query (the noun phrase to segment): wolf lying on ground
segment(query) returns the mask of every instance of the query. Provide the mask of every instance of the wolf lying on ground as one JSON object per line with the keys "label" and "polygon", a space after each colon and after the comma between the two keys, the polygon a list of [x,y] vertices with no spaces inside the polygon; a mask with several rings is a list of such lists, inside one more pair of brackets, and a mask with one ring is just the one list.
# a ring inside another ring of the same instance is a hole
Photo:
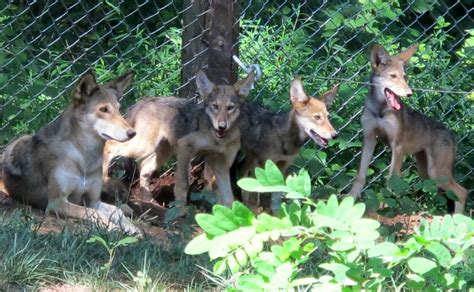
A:
{"label": "wolf lying on ground", "polygon": [[194,155],[201,155],[216,170],[219,199],[222,204],[229,205],[233,202],[233,197],[230,185],[229,170],[240,146],[240,132],[237,124],[240,114],[240,106],[243,100],[249,93],[254,81],[254,73],[249,74],[246,79],[239,81],[233,85],[214,85],[203,72],[199,71],[196,77],[196,82],[199,93],[205,102],[198,104],[188,99],[169,97],[155,97],[142,100],[132,107],[126,118],[129,123],[136,129],[137,133],[136,138],[124,143],[110,141],[106,144],[103,165],[103,174],[104,180],[108,180],[108,169],[111,161],[114,157],[119,156],[138,159],[140,170],[140,184],[142,196],[146,199],[151,199],[150,186],[150,178],[155,171],[175,154],[177,155],[177,169],[175,175],[176,182],[174,191],[176,200],[185,203],[189,186],[188,175],[191,160]]}
{"label": "wolf lying on ground", "polygon": [[364,138],[360,167],[350,193],[355,198],[359,197],[366,181],[366,175],[378,138],[382,140],[392,148],[392,155],[389,173],[389,177],[393,175],[400,175],[404,155],[414,154],[416,158],[418,171],[422,178],[441,179],[440,187],[445,190],[450,190],[459,198],[455,205],[455,213],[463,213],[467,195],[467,191],[455,181],[452,173],[455,156],[456,146],[454,135],[440,123],[412,109],[404,104],[399,98],[412,95],[412,91],[406,82],[404,67],[416,50],[416,45],[410,48],[396,56],[392,56],[379,45],[375,45],[371,52],[371,63],[372,67],[371,86],[361,119]]}
{"label": "wolf lying on ground", "polygon": [[10,196],[14,199],[62,216],[74,218],[89,219],[112,228],[118,227],[131,234],[141,234],[140,230],[131,223],[117,207],[101,202],[100,197],[102,185],[101,167],[105,140],[126,141],[135,136],[135,131],[123,118],[120,113],[118,100],[133,78],[133,73],[126,74],[103,85],[98,85],[93,74],[89,72],[82,76],[72,92],[72,101],[59,118],[39,130],[37,134],[21,137],[8,146],[3,154],[3,174],[5,186]]}

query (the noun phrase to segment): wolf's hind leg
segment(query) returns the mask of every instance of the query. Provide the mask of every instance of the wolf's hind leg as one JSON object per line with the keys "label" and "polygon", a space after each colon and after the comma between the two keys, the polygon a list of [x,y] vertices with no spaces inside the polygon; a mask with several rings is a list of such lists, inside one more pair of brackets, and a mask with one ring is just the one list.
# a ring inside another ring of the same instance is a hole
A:
{"label": "wolf's hind leg", "polygon": [[422,179],[427,179],[429,178],[428,171],[428,165],[426,152],[424,150],[415,154],[417,168],[419,175]]}
{"label": "wolf's hind leg", "polygon": [[434,179],[440,179],[443,181],[439,185],[443,190],[448,191],[452,191],[456,195],[458,199],[455,203],[455,213],[463,213],[467,197],[467,190],[457,183],[454,178],[452,172],[454,161],[454,152],[452,148],[448,147],[443,147],[438,149],[435,153],[431,153],[427,152],[428,172],[429,178]]}

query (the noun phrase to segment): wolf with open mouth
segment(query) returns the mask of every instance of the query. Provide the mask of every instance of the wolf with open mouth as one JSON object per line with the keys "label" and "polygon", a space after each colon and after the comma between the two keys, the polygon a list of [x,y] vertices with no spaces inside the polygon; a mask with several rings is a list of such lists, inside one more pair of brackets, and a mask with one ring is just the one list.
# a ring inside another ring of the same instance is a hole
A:
{"label": "wolf with open mouth", "polygon": [[464,207],[468,192],[453,179],[453,169],[456,147],[454,135],[440,123],[415,110],[403,104],[401,97],[410,97],[413,93],[405,79],[405,72],[404,67],[417,49],[415,45],[395,56],[391,56],[381,45],[375,45],[371,52],[371,62],[372,70],[370,90],[365,105],[361,120],[363,129],[364,139],[360,167],[350,193],[355,198],[359,197],[365,184],[367,171],[376,145],[379,138],[391,147],[392,153],[389,176],[395,175],[399,177],[404,156],[413,154],[416,158],[418,171],[421,177],[425,179],[442,179],[438,186],[446,191],[450,190],[457,196],[458,200],[455,204],[455,212],[460,213],[464,212]]}

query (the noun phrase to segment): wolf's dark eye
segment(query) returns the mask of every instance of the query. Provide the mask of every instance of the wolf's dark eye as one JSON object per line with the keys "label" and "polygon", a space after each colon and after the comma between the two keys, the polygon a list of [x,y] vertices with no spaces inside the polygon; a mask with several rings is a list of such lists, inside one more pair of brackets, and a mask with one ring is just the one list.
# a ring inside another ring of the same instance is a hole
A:
{"label": "wolf's dark eye", "polygon": [[316,115],[315,114],[314,119],[318,121],[321,120],[321,116],[320,115]]}
{"label": "wolf's dark eye", "polygon": [[213,105],[212,103],[212,109],[214,110],[218,110],[219,108],[218,104],[214,103]]}
{"label": "wolf's dark eye", "polygon": [[235,109],[235,105],[229,105],[227,108],[228,111],[231,111]]}
{"label": "wolf's dark eye", "polygon": [[395,74],[390,74],[391,79],[392,78],[396,78],[398,76]]}
{"label": "wolf's dark eye", "polygon": [[99,108],[100,112],[105,113],[109,112],[108,111],[108,110],[107,106],[104,106]]}

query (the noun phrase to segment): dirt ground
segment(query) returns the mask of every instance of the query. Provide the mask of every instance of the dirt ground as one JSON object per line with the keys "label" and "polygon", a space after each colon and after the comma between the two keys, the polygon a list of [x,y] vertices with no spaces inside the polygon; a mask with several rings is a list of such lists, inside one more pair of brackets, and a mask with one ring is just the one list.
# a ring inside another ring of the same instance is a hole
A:
{"label": "dirt ground", "polygon": [[[175,223],[164,222],[166,212],[169,204],[173,199],[174,175],[173,171],[168,171],[157,177],[152,179],[151,190],[154,198],[151,202],[147,202],[140,200],[140,191],[137,179],[132,177],[125,178],[126,183],[131,181],[129,192],[131,196],[127,199],[127,204],[134,212],[135,216],[139,218],[140,226],[145,233],[147,238],[154,238],[162,244],[168,240],[168,235],[172,232],[176,232],[180,229],[179,226],[183,222],[173,222]],[[408,215],[398,215],[392,218],[382,216],[374,212],[366,213],[366,217],[374,219],[378,221],[384,226],[389,228],[397,226],[396,230],[400,235],[413,233],[414,227],[419,225],[422,216],[420,214]],[[38,232],[48,233],[49,232],[61,232],[65,227],[72,228],[78,223],[78,220],[65,219],[50,215],[45,216],[44,212],[36,209],[32,209],[33,214],[45,217]],[[0,214],[6,216],[18,208],[30,208],[11,199],[8,195],[1,180],[0,181]],[[190,192],[200,192],[207,182],[202,178],[203,164],[198,163],[192,167],[190,174],[191,182]],[[201,206],[197,206],[198,212],[205,212],[205,208]]]}

